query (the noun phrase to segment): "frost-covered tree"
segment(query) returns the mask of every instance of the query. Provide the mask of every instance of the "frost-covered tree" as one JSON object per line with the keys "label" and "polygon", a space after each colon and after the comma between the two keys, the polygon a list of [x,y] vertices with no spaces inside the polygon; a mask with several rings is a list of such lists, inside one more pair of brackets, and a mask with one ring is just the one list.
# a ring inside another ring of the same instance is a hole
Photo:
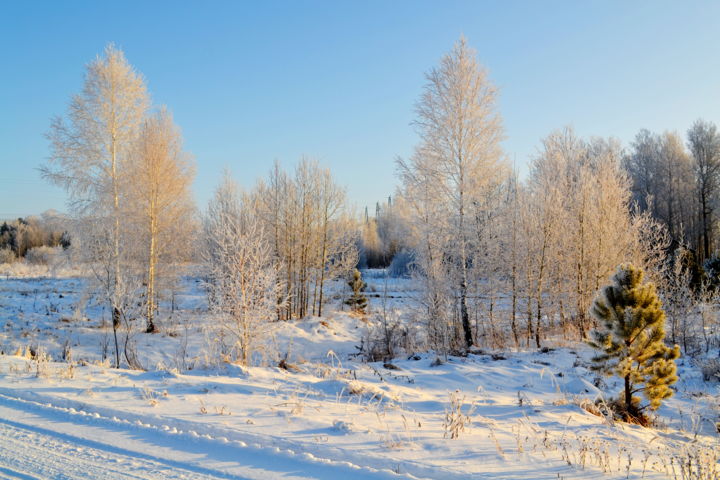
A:
{"label": "frost-covered tree", "polygon": [[544,307],[550,291],[551,279],[557,279],[553,289],[566,291],[566,284],[571,274],[566,271],[565,276],[557,274],[565,265],[561,264],[563,251],[563,236],[572,235],[572,230],[560,226],[568,226],[572,217],[566,197],[570,193],[567,166],[578,160],[577,145],[563,132],[556,132],[543,141],[543,150],[533,161],[530,174],[523,192],[521,192],[522,204],[519,220],[519,228],[522,238],[522,267],[525,290],[526,333],[528,346],[533,339],[536,346],[540,347],[542,332],[542,320],[546,313]]}
{"label": "frost-covered tree", "polygon": [[60,247],[67,249],[70,245],[70,237],[67,230],[70,226],[70,220],[54,211],[48,211],[39,216],[30,216],[9,221],[4,221],[0,226],[0,250],[6,250],[6,258],[11,260],[24,257],[29,250],[39,247]]}
{"label": "frost-covered tree", "polygon": [[520,345],[520,337],[517,319],[521,284],[520,274],[522,270],[520,263],[522,241],[519,230],[520,226],[520,206],[519,202],[521,186],[519,181],[517,169],[513,169],[513,173],[509,179],[508,184],[506,201],[502,207],[505,221],[503,225],[505,230],[504,238],[506,247],[503,251],[503,255],[506,277],[511,296],[510,317],[510,325],[516,349]]}
{"label": "frost-covered tree", "polygon": [[367,214],[367,208],[364,219],[360,222],[359,243],[359,248],[360,256],[359,265],[363,268],[381,268],[386,266],[383,249],[377,229],[377,218],[370,218]]}
{"label": "frost-covered tree", "polygon": [[696,302],[696,295],[697,285],[694,289],[692,278],[693,274],[693,265],[697,266],[693,261],[692,253],[686,249],[681,247],[675,250],[668,259],[670,266],[667,272],[667,277],[662,289],[662,293],[665,310],[669,320],[670,334],[670,340],[674,343],[681,343],[684,349],[687,354],[687,340],[690,320],[692,319]]}
{"label": "frost-covered tree", "polygon": [[664,224],[672,240],[675,245],[687,244],[697,249],[701,235],[697,220],[696,181],[692,159],[686,150],[679,135],[673,132],[668,132],[658,135],[642,129],[631,143],[629,153],[623,158],[623,166],[631,179],[632,200],[640,211],[649,212],[652,218]]}
{"label": "frost-covered tree", "polygon": [[[89,243],[108,242],[108,248],[77,249],[85,254],[102,251],[104,255],[84,259],[99,267],[94,269],[112,312],[112,322],[115,340],[116,366],[120,363],[117,335],[123,313],[123,306],[129,302],[122,295],[134,289],[122,283],[130,278],[127,274],[128,254],[125,248],[130,232],[124,232],[121,225],[125,206],[122,204],[123,190],[129,180],[127,167],[129,156],[149,105],[149,98],[143,78],[127,61],[122,51],[109,44],[103,54],[88,65],[82,92],[72,97],[66,119],[58,117],[53,120],[48,135],[51,145],[50,161],[41,170],[44,178],[66,190],[69,196],[71,210],[83,223],[82,232],[93,237]],[[92,230],[93,225],[103,229],[110,228],[109,232]]]}
{"label": "frost-covered tree", "polygon": [[632,186],[633,200],[642,211],[650,210],[654,217],[658,217],[653,209],[657,206],[656,200],[659,198],[660,184],[660,141],[659,137],[648,130],[642,129],[630,144],[629,152],[623,159],[623,166],[632,179]]}
{"label": "frost-covered tree", "polygon": [[617,375],[624,380],[623,414],[629,420],[640,419],[645,406],[640,405],[640,398],[633,395],[641,391],[649,403],[649,407],[654,410],[658,408],[663,400],[673,395],[670,385],[677,381],[675,360],[680,354],[678,345],[671,348],[665,345],[665,314],[653,283],[643,283],[643,271],[629,264],[622,264],[611,279],[611,284],[604,287],[592,306],[591,313],[603,326],[594,331],[594,341],[590,344],[601,352],[593,359],[595,368],[609,374]]}
{"label": "frost-covered tree", "polygon": [[681,137],[676,132],[666,132],[661,136],[660,147],[661,166],[660,177],[664,180],[660,195],[657,200],[660,215],[658,219],[667,227],[668,233],[675,244],[690,242],[696,243],[697,233],[697,206],[694,200],[696,189],[692,158],[686,150]]}
{"label": "frost-covered tree", "polygon": [[261,181],[253,193],[252,203],[265,232],[271,237],[272,256],[283,283],[283,298],[288,300],[277,312],[279,319],[301,318],[310,313],[321,316],[325,299],[324,292],[327,281],[338,278],[344,278],[357,264],[357,224],[347,213],[345,190],[335,183],[329,170],[321,167],[316,161],[302,159],[291,176],[276,163],[267,181]]}
{"label": "frost-covered tree", "polygon": [[[405,181],[419,180],[427,195],[441,210],[451,234],[445,249],[440,253],[444,258],[435,257],[434,262],[442,262],[451,267],[451,282],[465,349],[473,344],[470,308],[470,272],[474,256],[478,251],[474,207],[484,202],[484,194],[493,190],[506,178],[507,171],[500,143],[503,137],[501,119],[496,109],[497,90],[489,80],[486,70],[478,64],[475,53],[462,37],[452,51],[441,59],[440,64],[426,75],[427,81],[416,108],[416,124],[421,141],[415,153],[408,162],[398,161],[400,174]],[[426,250],[425,246],[419,245],[415,250]]]}
{"label": "frost-covered tree", "polygon": [[688,132],[688,144],[694,160],[699,208],[699,215],[702,243],[701,256],[700,260],[703,261],[711,256],[713,245],[713,233],[715,226],[715,205],[720,188],[720,134],[713,123],[701,120],[697,120]]}
{"label": "frost-covered tree", "polygon": [[138,260],[145,273],[145,297],[147,332],[154,332],[156,328],[154,320],[157,302],[159,280],[170,280],[172,267],[179,261],[188,259],[191,255],[189,250],[196,227],[191,187],[194,176],[194,170],[187,155],[183,150],[182,137],[169,112],[163,108],[144,120],[129,167],[132,179],[128,187],[129,222],[134,224],[138,235],[134,238],[138,246]]}
{"label": "frost-covered tree", "polygon": [[[551,313],[546,304],[552,304],[565,329],[572,324],[582,339],[586,337],[592,321],[586,315],[595,292],[618,265],[625,262],[634,262],[645,267],[657,267],[657,255],[667,244],[648,214],[636,214],[632,212],[630,183],[620,164],[620,145],[612,139],[580,139],[570,128],[551,133],[543,142],[543,148],[534,160],[526,186],[526,197],[520,213],[524,259],[521,263],[524,273],[527,302],[528,326],[534,308],[535,326],[531,329],[538,345],[542,336],[542,323],[544,316]],[[546,322],[550,325],[554,318],[549,314]]]}
{"label": "frost-covered tree", "polygon": [[391,265],[397,253],[408,246],[405,236],[406,230],[404,223],[404,217],[398,214],[397,206],[392,202],[392,196],[385,202],[376,202],[374,217],[370,217],[366,207],[364,216],[360,224],[360,265],[370,268],[386,268]]}
{"label": "frost-covered tree", "polygon": [[[457,343],[457,318],[454,314],[455,296],[452,289],[451,271],[446,253],[450,248],[449,238],[451,234],[441,202],[437,200],[433,186],[433,179],[424,168],[400,168],[399,173],[402,183],[402,191],[395,205],[406,219],[408,242],[413,250],[410,268],[412,278],[419,286],[416,300],[418,308],[416,314],[425,325],[427,333],[427,342],[429,347],[445,356],[453,351],[459,351],[464,344],[464,338],[461,344]],[[423,161],[423,157],[417,152],[418,157],[412,161],[416,164]]]}
{"label": "frost-covered tree", "polygon": [[207,271],[207,285],[211,311],[219,317],[223,340],[226,344],[228,359],[246,365],[252,361],[252,355],[262,340],[268,335],[275,317],[280,292],[277,271],[273,263],[271,246],[260,223],[247,204],[248,200],[242,198],[235,182],[226,174],[209,204],[205,218],[205,230],[206,246],[204,254]]}

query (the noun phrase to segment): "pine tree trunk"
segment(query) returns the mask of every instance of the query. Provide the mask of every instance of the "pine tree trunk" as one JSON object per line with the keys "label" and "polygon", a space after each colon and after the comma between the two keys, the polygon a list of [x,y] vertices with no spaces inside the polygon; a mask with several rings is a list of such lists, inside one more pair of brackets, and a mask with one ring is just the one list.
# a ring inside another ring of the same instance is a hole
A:
{"label": "pine tree trunk", "polygon": [[629,414],[632,410],[632,394],[631,389],[630,378],[629,374],[624,377],[625,393],[625,398],[626,410]]}

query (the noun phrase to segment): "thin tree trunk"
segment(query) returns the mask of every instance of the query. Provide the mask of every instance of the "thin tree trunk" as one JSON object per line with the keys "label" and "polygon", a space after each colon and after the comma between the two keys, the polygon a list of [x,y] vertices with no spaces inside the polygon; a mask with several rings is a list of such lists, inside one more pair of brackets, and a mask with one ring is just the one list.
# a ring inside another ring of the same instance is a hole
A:
{"label": "thin tree trunk", "polygon": [[467,304],[467,288],[466,271],[463,271],[463,277],[465,277],[461,282],[460,291],[461,289],[461,312],[462,326],[466,345],[467,349],[471,347],[473,343],[471,325],[470,326],[469,314]]}
{"label": "thin tree trunk", "polygon": [[709,234],[708,219],[707,202],[706,193],[703,188],[703,190],[701,193],[702,211],[703,229],[703,243],[704,251],[703,249],[704,256],[702,260],[708,259],[710,256],[710,247]]}
{"label": "thin tree trunk", "polygon": [[[156,262],[156,243],[157,239],[156,224],[157,221],[154,212],[150,214],[150,237],[148,266],[147,289],[147,324],[146,333],[154,333],[156,330],[154,322],[155,302],[155,292]],[[154,210],[152,206],[150,210]]]}
{"label": "thin tree trunk", "polygon": [[[577,269],[576,275],[577,286],[576,284],[577,303],[576,305],[579,331],[581,340],[586,339],[586,323],[584,307],[584,282],[583,267],[585,260],[585,239],[584,235],[585,231],[585,226],[584,217],[581,212],[579,220],[579,236],[580,234],[579,256],[576,267]],[[585,199],[583,196],[582,207],[582,211],[584,213]]]}
{"label": "thin tree trunk", "polygon": [[323,294],[324,289],[325,271],[325,266],[327,251],[327,225],[328,221],[327,214],[327,209],[325,213],[323,229],[323,239],[320,270],[321,268],[320,286],[318,306],[318,316],[322,316]]}
{"label": "thin tree trunk", "polygon": [[529,348],[533,335],[533,329],[532,306],[532,295],[530,291],[528,291],[526,312],[527,318],[526,346]]}
{"label": "thin tree trunk", "polygon": [[461,272],[460,295],[461,320],[466,348],[470,348],[473,344],[472,331],[470,323],[469,314],[467,303],[467,248],[464,227],[464,199],[463,182],[462,157],[460,160],[460,177],[458,182],[460,187],[459,196],[459,227]]}
{"label": "thin tree trunk", "polygon": [[119,368],[119,345],[117,331],[119,327],[120,323],[120,310],[112,306],[112,318],[113,330],[115,349],[115,354],[116,352],[115,359],[116,359],[115,366],[117,368]]}
{"label": "thin tree trunk", "polygon": [[632,394],[630,380],[630,375],[626,375],[624,378],[625,403],[627,412],[631,412],[632,406]]}
{"label": "thin tree trunk", "polygon": [[512,257],[511,261],[512,265],[511,280],[512,301],[511,320],[511,328],[515,343],[515,347],[519,348],[519,333],[517,329],[516,319],[517,309],[517,250],[517,239],[515,214],[517,206],[516,203],[513,208],[512,244]]}
{"label": "thin tree trunk", "polygon": [[116,363],[115,367],[119,368],[120,364],[119,359],[119,346],[117,338],[117,331],[120,326],[121,312],[118,303],[118,297],[119,293],[118,288],[118,284],[121,276],[120,255],[120,227],[119,204],[119,189],[117,183],[117,147],[114,131],[112,135],[111,156],[112,186],[113,190],[114,221],[113,242],[114,249],[113,253],[114,273],[111,290],[113,318],[113,332],[115,337]]}
{"label": "thin tree trunk", "polygon": [[[545,269],[545,263],[548,239],[549,233],[546,226],[543,233],[544,238],[540,257],[540,261],[538,273],[538,279],[536,293],[536,300],[537,304],[536,313],[535,342],[537,348],[540,348],[540,332],[542,313],[542,301],[543,285]],[[531,319],[529,319],[530,323]]]}

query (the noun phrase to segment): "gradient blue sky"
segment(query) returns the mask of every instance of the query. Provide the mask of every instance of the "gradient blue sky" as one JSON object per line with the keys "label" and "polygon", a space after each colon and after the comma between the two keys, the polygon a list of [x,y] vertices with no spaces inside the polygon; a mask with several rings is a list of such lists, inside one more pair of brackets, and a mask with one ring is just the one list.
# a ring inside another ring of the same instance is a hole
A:
{"label": "gradient blue sky", "polygon": [[500,109],[507,129],[506,152],[522,168],[536,151],[540,139],[554,129],[571,124],[582,135],[615,136],[627,144],[640,129],[685,131],[697,117],[720,123],[720,1],[398,1],[129,1],[34,1],[0,0],[0,219],[64,208],[64,192],[41,181],[36,170],[49,153],[44,134],[53,115],[65,113],[70,96],[81,89],[84,67],[109,42],[115,42],[147,80],[155,104],[167,104],[183,131],[187,148],[196,157],[197,175],[194,191],[202,209],[226,165],[243,185],[250,187],[267,172],[276,158],[289,168],[303,155],[313,156],[331,168],[358,209],[387,197],[396,188],[394,158],[409,155],[417,138],[411,125],[414,105],[424,82],[424,75],[463,33],[501,90]]}

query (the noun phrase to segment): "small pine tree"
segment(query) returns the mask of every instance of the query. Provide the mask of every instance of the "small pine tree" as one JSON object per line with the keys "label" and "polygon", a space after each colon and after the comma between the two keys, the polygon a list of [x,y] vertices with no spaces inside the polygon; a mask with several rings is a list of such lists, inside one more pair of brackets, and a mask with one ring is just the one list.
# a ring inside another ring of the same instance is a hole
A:
{"label": "small pine tree", "polygon": [[665,315],[653,283],[643,283],[643,271],[629,264],[620,266],[612,278],[612,283],[601,290],[591,309],[591,315],[603,325],[593,332],[594,341],[589,344],[602,352],[593,359],[595,369],[610,375],[615,374],[624,379],[624,398],[617,401],[623,420],[643,420],[642,411],[648,406],[640,407],[640,398],[632,396],[641,391],[649,402],[650,409],[655,410],[660,406],[662,400],[670,397],[673,393],[669,386],[678,381],[674,359],[680,356],[679,346],[669,347],[665,346]]}
{"label": "small pine tree", "polygon": [[345,303],[351,307],[352,311],[364,314],[367,306],[367,298],[363,293],[368,285],[362,280],[360,271],[358,269],[354,269],[352,277],[348,282],[348,284],[351,288],[353,292],[352,295]]}

